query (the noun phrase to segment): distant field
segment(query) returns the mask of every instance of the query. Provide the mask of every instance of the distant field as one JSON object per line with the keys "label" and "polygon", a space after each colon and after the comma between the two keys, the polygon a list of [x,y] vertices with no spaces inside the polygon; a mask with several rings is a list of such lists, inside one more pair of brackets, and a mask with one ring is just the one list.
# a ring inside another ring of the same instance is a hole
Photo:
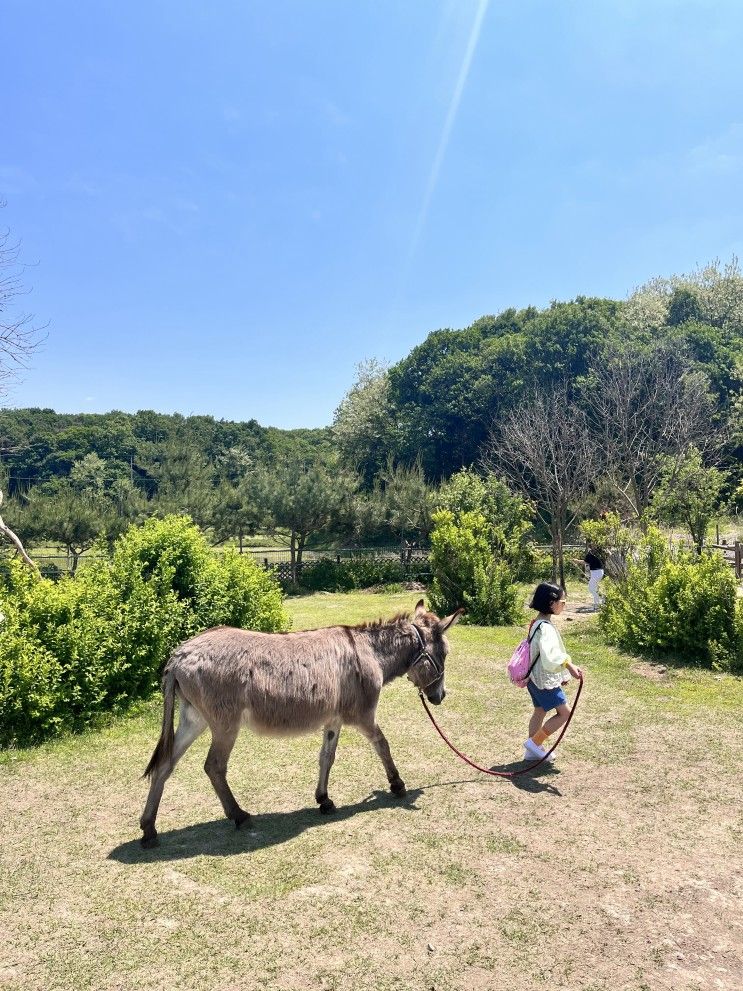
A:
{"label": "distant field", "polygon": [[[740,768],[743,680],[690,669],[652,666],[603,647],[591,618],[581,623],[575,608],[565,636],[576,661],[587,669],[582,702],[555,766],[511,783],[481,775],[456,760],[434,733],[411,686],[403,679],[384,690],[378,715],[410,793],[401,802],[387,795],[383,770],[367,743],[354,730],[343,730],[329,790],[339,808],[335,816],[321,817],[313,801],[319,740],[307,737],[279,740],[241,736],[229,770],[238,800],[255,815],[255,829],[238,831],[225,819],[202,769],[206,738],[189,751],[166,788],[160,816],[161,847],[142,852],[137,822],[147,789],[140,776],[160,729],[160,699],[107,729],[1,758],[0,988],[28,991],[323,989],[327,991],[460,991],[464,989],[606,991],[737,991],[743,984],[741,897],[743,890]],[[517,766],[529,709],[525,693],[509,686],[502,669],[522,631],[459,626],[451,631],[446,700],[436,714],[457,745],[481,763]],[[317,594],[288,601],[295,628],[372,619],[413,607],[417,594]]]}

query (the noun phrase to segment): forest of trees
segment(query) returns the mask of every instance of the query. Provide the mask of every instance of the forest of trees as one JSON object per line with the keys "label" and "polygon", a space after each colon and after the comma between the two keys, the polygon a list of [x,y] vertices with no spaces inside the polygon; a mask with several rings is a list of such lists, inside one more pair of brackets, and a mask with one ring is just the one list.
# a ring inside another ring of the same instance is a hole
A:
{"label": "forest of trees", "polygon": [[623,519],[639,519],[650,510],[669,519],[686,515],[670,497],[682,473],[685,489],[703,492],[709,506],[735,505],[741,493],[743,333],[743,278],[736,260],[682,276],[652,280],[624,301],[586,297],[482,317],[463,330],[438,329],[392,368],[366,361],[328,428],[287,431],[262,427],[254,420],[241,423],[153,412],[63,415],[44,409],[0,410],[0,488],[7,492],[6,518],[27,544],[56,541],[78,557],[102,534],[111,540],[134,520],[175,511],[187,513],[219,543],[278,527],[286,531],[299,561],[308,540],[321,538],[360,543],[421,541],[429,532],[436,488],[465,466],[500,479],[532,507],[538,528],[555,547],[555,574],[562,571],[562,543],[580,518],[615,509]]}

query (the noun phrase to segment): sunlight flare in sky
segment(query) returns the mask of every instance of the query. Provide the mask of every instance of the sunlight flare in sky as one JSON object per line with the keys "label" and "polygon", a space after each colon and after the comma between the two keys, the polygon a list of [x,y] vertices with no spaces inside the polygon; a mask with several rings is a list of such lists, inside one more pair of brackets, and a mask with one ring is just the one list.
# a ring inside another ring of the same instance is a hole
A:
{"label": "sunlight flare in sky", "polygon": [[479,0],[462,63],[429,177],[418,218],[408,253],[407,267],[409,268],[416,251],[425,226],[430,205],[438,180],[441,168],[449,142],[480,35],[483,22],[490,0]]}

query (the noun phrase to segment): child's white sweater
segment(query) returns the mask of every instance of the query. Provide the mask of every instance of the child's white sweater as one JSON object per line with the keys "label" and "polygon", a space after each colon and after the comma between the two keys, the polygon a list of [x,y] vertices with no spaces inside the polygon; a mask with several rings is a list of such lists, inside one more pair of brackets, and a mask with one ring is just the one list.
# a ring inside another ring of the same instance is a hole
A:
{"label": "child's white sweater", "polygon": [[572,660],[566,650],[559,632],[549,621],[538,620],[539,625],[530,645],[530,662],[533,663],[538,654],[538,659],[531,672],[530,679],[539,689],[546,690],[558,687],[571,677],[567,669],[567,665]]}

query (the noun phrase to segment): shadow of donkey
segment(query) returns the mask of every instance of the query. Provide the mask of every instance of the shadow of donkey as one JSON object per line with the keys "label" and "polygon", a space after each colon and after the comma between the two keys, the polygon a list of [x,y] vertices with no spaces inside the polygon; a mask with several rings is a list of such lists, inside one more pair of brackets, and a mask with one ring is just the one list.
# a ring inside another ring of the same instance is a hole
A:
{"label": "shadow of donkey", "polygon": [[236,829],[222,817],[206,822],[161,833],[164,845],[150,849],[144,849],[138,840],[122,843],[109,853],[108,858],[124,864],[133,864],[184,860],[204,855],[229,857],[267,848],[284,843],[308,830],[331,825],[362,813],[374,814],[391,807],[397,810],[419,811],[414,802],[423,794],[423,789],[410,789],[402,800],[386,791],[376,790],[359,802],[338,808],[332,817],[319,815],[316,808],[308,808],[286,812],[251,815],[251,827]]}

